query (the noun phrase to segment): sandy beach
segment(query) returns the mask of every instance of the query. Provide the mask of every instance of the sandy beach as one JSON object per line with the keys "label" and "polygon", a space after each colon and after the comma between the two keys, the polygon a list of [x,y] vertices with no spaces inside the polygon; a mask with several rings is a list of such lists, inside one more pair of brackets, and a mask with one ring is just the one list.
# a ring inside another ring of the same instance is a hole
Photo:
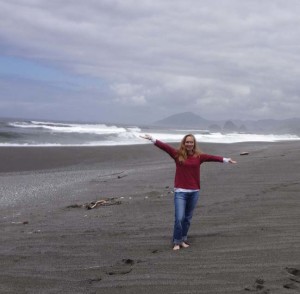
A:
{"label": "sandy beach", "polygon": [[[238,161],[237,165],[217,163],[204,163],[201,168],[201,189],[200,200],[193,219],[189,237],[190,247],[175,252],[171,250],[171,240],[173,225],[173,195],[172,191],[175,166],[169,156],[150,144],[118,147],[32,147],[0,148],[0,207],[1,211],[0,274],[0,293],[165,293],[220,293],[224,294],[251,293],[293,294],[300,293],[300,153],[299,142],[271,143],[200,144],[201,149],[206,153],[230,157]],[[106,199],[105,204],[88,210],[86,205]],[[246,151],[250,154],[243,156],[239,154]]]}

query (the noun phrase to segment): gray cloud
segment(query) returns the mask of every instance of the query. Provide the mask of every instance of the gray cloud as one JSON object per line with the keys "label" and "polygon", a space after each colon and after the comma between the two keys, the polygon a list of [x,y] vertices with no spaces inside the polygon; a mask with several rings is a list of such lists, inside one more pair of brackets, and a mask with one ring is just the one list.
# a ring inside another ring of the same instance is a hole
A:
{"label": "gray cloud", "polygon": [[[107,119],[152,121],[177,112],[186,111],[193,111],[204,117],[211,119],[234,117],[251,119],[268,118],[283,118],[299,116],[300,107],[299,98],[300,88],[299,84],[300,66],[299,50],[300,40],[299,24],[300,2],[295,0],[281,1],[277,0],[253,1],[226,0],[221,2],[214,0],[197,1],[145,1],[122,0],[82,1],[11,0],[13,1],[0,1],[0,38],[2,55],[16,56],[33,60],[69,73],[98,79],[103,86],[103,90],[88,88],[78,92],[70,91],[61,91],[59,104],[52,103],[50,98],[38,103],[28,93],[40,85],[31,80],[17,100],[11,103],[16,105],[25,101],[31,101],[33,105],[52,105],[53,110],[60,107],[62,117],[78,118],[76,109],[85,105],[86,112],[91,117]],[[48,85],[40,93],[45,99],[54,91],[59,91],[60,87],[53,85]],[[7,90],[5,96],[1,94],[0,99],[15,95],[15,91]],[[73,103],[73,115],[71,110],[64,114],[71,99]],[[12,79],[5,87],[13,86]]]}

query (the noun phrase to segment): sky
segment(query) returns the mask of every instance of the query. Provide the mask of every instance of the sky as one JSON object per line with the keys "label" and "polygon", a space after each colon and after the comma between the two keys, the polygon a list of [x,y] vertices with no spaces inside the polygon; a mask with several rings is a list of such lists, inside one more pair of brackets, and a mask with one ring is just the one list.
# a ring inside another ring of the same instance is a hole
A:
{"label": "sky", "polygon": [[181,0],[63,0],[0,0],[0,117],[31,118],[59,120],[129,123],[150,123],[177,113],[192,112],[206,119],[213,120],[238,119],[253,120],[274,118],[281,119],[300,117],[300,0]]}

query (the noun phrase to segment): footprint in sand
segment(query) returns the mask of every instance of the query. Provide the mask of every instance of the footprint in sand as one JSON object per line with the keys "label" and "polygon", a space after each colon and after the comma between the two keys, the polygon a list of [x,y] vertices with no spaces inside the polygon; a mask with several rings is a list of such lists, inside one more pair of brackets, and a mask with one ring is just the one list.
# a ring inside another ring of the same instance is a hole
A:
{"label": "footprint in sand", "polygon": [[[104,273],[109,276],[118,275],[122,275],[129,274],[133,269],[133,265],[136,263],[142,262],[140,261],[135,261],[131,259],[121,259],[123,260],[115,265],[111,266],[108,268],[104,269]],[[99,275],[94,278],[91,278],[84,281],[91,285],[102,281],[103,276],[101,276]],[[101,271],[101,266],[98,266],[89,268],[90,269],[100,269]],[[103,271],[100,272],[103,273]]]}
{"label": "footprint in sand", "polygon": [[283,287],[287,289],[295,290],[300,288],[298,284],[300,283],[300,270],[296,268],[288,268],[287,266],[286,270],[291,276],[290,275],[289,279],[291,282],[284,284]]}
{"label": "footprint in sand", "polygon": [[270,293],[270,290],[265,288],[265,281],[261,278],[257,278],[252,286],[243,288],[246,291],[253,292],[257,292],[261,294],[266,294]]}
{"label": "footprint in sand", "polygon": [[292,283],[288,283],[283,285],[284,288],[294,290],[299,289],[299,288],[296,284]]}
{"label": "footprint in sand", "polygon": [[109,271],[105,273],[108,275],[122,275],[129,274],[132,270],[132,268],[128,269],[122,269],[116,268],[112,271]]}
{"label": "footprint in sand", "polygon": [[105,273],[108,275],[124,275],[130,273],[133,269],[132,267],[135,263],[135,261],[131,259],[123,259],[121,263],[122,264],[118,264],[112,267],[113,268]]}
{"label": "footprint in sand", "polygon": [[100,278],[89,279],[88,282],[90,284],[97,283],[95,282],[99,282],[103,279],[99,277]]}
{"label": "footprint in sand", "polygon": [[296,277],[300,277],[300,270],[295,268],[288,268],[287,266],[286,270],[288,273]]}

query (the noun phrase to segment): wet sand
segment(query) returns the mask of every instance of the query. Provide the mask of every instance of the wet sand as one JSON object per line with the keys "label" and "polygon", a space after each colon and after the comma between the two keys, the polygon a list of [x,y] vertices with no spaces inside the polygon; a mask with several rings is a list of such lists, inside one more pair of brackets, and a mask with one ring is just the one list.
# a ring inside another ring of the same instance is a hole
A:
{"label": "wet sand", "polygon": [[[274,143],[200,144],[204,152],[236,159],[238,164],[205,163],[201,168],[201,196],[193,218],[189,236],[190,248],[174,252],[170,249],[173,224],[173,190],[174,164],[168,155],[151,145],[114,147],[26,148],[0,148],[0,207],[1,211],[0,274],[0,293],[227,293],[279,293],[300,293],[300,160],[299,142]],[[83,206],[97,200],[114,198],[113,205],[102,206],[89,210]],[[250,153],[245,156],[239,156],[244,150]]]}

